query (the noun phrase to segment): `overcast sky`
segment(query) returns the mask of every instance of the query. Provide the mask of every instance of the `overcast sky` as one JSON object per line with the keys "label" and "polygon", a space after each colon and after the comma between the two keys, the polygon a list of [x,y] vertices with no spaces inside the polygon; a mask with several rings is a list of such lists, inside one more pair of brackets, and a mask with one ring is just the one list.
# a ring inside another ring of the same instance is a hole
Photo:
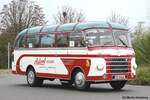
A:
{"label": "overcast sky", "polygon": [[[148,0],[34,0],[36,3],[40,5],[43,9],[49,24],[55,23],[52,16],[56,13],[58,8],[59,8],[63,5],[68,5],[78,10],[82,9],[84,12],[88,21],[106,21],[108,17],[111,13],[113,11],[117,13],[123,15],[121,16],[125,16],[129,18],[129,22],[130,26],[135,26],[137,22],[142,21],[146,21],[147,17],[147,10]],[[2,9],[3,5],[8,3],[12,0],[0,0],[0,9]]]}

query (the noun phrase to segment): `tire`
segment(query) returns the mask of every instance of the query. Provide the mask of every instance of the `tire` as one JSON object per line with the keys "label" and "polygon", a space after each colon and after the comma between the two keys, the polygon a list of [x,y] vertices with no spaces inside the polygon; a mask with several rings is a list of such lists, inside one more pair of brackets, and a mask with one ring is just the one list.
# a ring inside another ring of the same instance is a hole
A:
{"label": "tire", "polygon": [[43,79],[36,77],[35,70],[33,68],[29,68],[27,72],[27,82],[30,87],[38,87],[42,86],[43,82]]}
{"label": "tire", "polygon": [[90,83],[86,81],[85,77],[82,71],[77,71],[74,76],[74,85],[76,89],[80,90],[84,90],[90,88]]}
{"label": "tire", "polygon": [[125,86],[126,82],[127,81],[112,81],[111,83],[110,81],[110,86],[115,90],[120,90]]}

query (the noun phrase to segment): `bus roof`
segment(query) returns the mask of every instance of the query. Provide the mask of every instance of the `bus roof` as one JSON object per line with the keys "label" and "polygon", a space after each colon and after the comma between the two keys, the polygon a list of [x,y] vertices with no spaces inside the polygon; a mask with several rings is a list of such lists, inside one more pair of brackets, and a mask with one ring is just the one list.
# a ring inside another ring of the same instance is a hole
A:
{"label": "bus roof", "polygon": [[117,29],[128,30],[128,28],[124,25],[116,23],[100,22],[84,22],[80,23],[70,23],[59,25],[54,25],[38,26],[26,29],[20,32],[19,34],[28,33],[32,34],[34,33],[47,32],[51,33],[52,32],[66,32],[75,31],[79,31],[91,28],[103,28],[110,29],[108,28]]}

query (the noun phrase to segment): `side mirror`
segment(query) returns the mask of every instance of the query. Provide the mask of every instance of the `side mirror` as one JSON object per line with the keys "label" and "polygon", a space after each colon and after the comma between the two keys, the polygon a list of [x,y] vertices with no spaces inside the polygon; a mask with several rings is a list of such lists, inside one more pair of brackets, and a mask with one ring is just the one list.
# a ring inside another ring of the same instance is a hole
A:
{"label": "side mirror", "polygon": [[85,42],[86,46],[88,46],[88,47],[93,45],[94,42],[93,39],[86,39]]}

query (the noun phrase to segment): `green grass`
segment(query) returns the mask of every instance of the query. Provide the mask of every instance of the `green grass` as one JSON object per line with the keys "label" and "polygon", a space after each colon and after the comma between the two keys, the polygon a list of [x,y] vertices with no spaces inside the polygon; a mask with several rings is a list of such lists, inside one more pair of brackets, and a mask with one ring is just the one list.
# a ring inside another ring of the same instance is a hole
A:
{"label": "green grass", "polygon": [[130,81],[129,84],[136,85],[150,85],[150,65],[145,65],[147,66],[142,65],[140,66],[138,66],[137,73],[136,80]]}

